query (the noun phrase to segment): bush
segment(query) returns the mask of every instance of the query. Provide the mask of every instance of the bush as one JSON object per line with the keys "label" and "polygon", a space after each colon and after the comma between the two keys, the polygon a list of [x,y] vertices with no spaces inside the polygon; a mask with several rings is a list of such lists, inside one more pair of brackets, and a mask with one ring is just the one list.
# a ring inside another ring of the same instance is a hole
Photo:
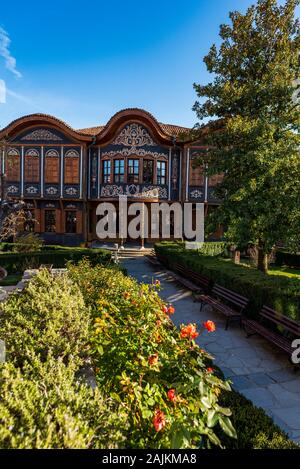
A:
{"label": "bush", "polygon": [[274,308],[279,312],[296,320],[300,320],[300,291],[298,279],[272,275],[268,276],[256,269],[246,266],[233,264],[231,261],[219,258],[206,257],[192,250],[187,250],[175,243],[159,243],[155,245],[155,249],[158,256],[171,270],[175,262],[179,262],[195,271],[204,275],[210,279],[211,284],[218,283],[243,295],[249,299],[249,305],[245,313],[252,317],[257,318],[261,309],[264,304]]}
{"label": "bush", "polygon": [[284,265],[295,268],[300,268],[300,253],[292,253],[280,250],[279,249],[276,253],[276,262],[275,260],[276,265],[280,266]]}
{"label": "bush", "polygon": [[123,434],[126,427],[124,412],[111,400],[103,399],[98,390],[93,390],[84,383],[76,378],[74,365],[65,366],[60,359],[49,358],[42,364],[38,358],[33,356],[30,365],[28,362],[22,371],[11,364],[5,364],[0,367],[0,449],[23,449],[70,448],[74,449],[85,448],[115,448],[124,446],[124,438]]}
{"label": "bush", "polygon": [[[235,432],[230,420],[230,410],[219,406],[218,397],[222,389],[230,389],[229,384],[207,369],[207,355],[193,341],[188,339],[178,331],[164,310],[165,305],[158,295],[156,285],[141,285],[131,278],[125,276],[120,272],[98,266],[92,269],[86,261],[76,266],[70,266],[70,277],[78,283],[86,301],[90,304],[94,318],[94,330],[92,336],[92,350],[93,363],[100,391],[119,401],[127,411],[130,431],[127,436],[127,443],[129,448],[208,448],[222,445],[222,431],[234,438]],[[219,439],[215,432],[217,426],[221,429]],[[156,428],[161,420],[162,427]]]}
{"label": "bush", "polygon": [[236,391],[230,393],[224,392],[220,400],[222,405],[230,408],[232,412],[232,420],[237,432],[237,439],[233,440],[225,436],[225,440],[226,448],[231,449],[300,449],[300,446],[288,439],[288,437],[273,421],[269,416],[267,416],[263,409],[255,406],[245,397]]}
{"label": "bush", "polygon": [[54,277],[45,270],[41,270],[28,284],[21,293],[13,293],[3,305],[0,320],[0,338],[5,339],[8,358],[21,365],[32,352],[38,354],[45,361],[50,353],[55,359],[60,357],[66,362],[81,362],[82,357],[86,354],[89,335],[90,321],[90,316],[78,286],[71,281],[66,274]]}
{"label": "bush", "polygon": [[42,264],[51,264],[57,268],[61,268],[65,267],[68,261],[79,262],[83,257],[87,257],[90,261],[91,265],[102,264],[106,264],[110,263],[111,256],[110,252],[102,249],[70,248],[68,249],[60,248],[50,251],[44,251],[42,248],[41,252],[15,253],[11,253],[7,252],[0,255],[0,265],[6,269],[10,275],[10,273],[22,272],[27,269],[33,268],[37,268]]}
{"label": "bush", "polygon": [[33,252],[40,251],[41,247],[42,247],[43,243],[42,239],[36,234],[34,233],[28,233],[28,234],[18,237],[14,245],[13,246],[13,251],[16,252]]}

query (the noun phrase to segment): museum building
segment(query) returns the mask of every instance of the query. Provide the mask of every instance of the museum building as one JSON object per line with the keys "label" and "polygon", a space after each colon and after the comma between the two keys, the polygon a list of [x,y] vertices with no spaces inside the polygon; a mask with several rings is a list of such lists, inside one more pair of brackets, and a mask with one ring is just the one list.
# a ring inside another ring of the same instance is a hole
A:
{"label": "museum building", "polygon": [[125,109],[115,114],[106,125],[76,130],[57,118],[42,114],[33,114],[16,119],[0,131],[0,142],[2,142],[2,171],[5,175],[4,180],[4,193],[7,198],[24,200],[36,221],[33,228],[48,243],[71,245],[78,245],[84,242],[96,240],[97,207],[100,202],[106,201],[115,204],[117,210],[120,195],[126,196],[129,204],[136,201],[143,202],[147,204],[165,202],[169,203],[178,202],[204,203],[206,214],[221,202],[214,195],[214,189],[221,176],[208,177],[205,170],[200,167],[194,168],[193,161],[206,147],[199,142],[192,141],[182,135],[188,136],[190,129],[180,126],[160,123],[149,113],[140,109]]}

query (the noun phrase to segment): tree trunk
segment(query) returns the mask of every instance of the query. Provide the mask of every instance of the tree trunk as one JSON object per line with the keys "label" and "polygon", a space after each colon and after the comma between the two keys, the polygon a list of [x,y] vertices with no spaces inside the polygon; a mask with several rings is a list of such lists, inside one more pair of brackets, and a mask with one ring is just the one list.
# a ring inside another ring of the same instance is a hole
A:
{"label": "tree trunk", "polygon": [[239,250],[235,250],[234,253],[233,259],[235,264],[240,264],[240,252]]}
{"label": "tree trunk", "polygon": [[262,245],[259,245],[258,248],[258,255],[257,266],[258,270],[262,271],[263,273],[267,273],[268,271],[268,265],[269,257],[267,253],[265,253]]}

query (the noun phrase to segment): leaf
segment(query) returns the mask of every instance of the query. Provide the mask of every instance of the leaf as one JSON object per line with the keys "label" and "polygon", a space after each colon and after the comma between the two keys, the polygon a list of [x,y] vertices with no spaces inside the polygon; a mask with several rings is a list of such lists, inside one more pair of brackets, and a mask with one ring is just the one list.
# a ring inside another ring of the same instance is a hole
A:
{"label": "leaf", "polygon": [[219,422],[222,429],[227,435],[231,437],[236,439],[237,437],[236,431],[233,426],[231,421],[228,417],[224,416],[219,416]]}
{"label": "leaf", "polygon": [[210,428],[214,427],[218,421],[219,419],[219,414],[214,410],[209,410],[207,416],[207,426]]}

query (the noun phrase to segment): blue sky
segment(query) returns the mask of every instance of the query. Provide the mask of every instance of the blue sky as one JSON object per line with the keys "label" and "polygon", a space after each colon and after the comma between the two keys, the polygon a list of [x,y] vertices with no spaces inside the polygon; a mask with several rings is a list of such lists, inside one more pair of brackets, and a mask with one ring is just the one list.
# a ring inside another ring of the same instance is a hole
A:
{"label": "blue sky", "polygon": [[16,0],[12,2],[2,2],[0,15],[0,76],[7,86],[6,103],[0,104],[0,128],[12,120],[25,114],[43,112],[61,118],[75,128],[79,128],[103,124],[116,112],[127,107],[138,107],[148,110],[160,121],[191,127],[197,120],[191,109],[196,97],[192,86],[193,82],[205,83],[210,79],[202,60],[212,43],[218,43],[219,24],[228,22],[228,11],[233,10],[244,11],[254,0],[159,0],[144,1],[129,0],[125,1],[107,0],[52,0],[45,2],[34,0]]}

